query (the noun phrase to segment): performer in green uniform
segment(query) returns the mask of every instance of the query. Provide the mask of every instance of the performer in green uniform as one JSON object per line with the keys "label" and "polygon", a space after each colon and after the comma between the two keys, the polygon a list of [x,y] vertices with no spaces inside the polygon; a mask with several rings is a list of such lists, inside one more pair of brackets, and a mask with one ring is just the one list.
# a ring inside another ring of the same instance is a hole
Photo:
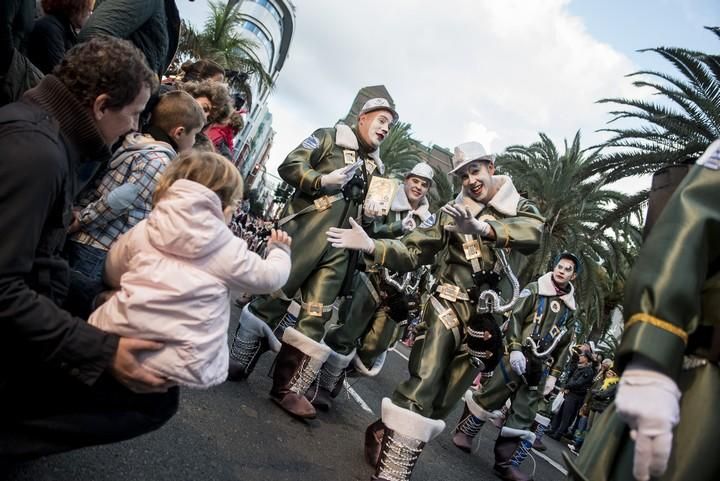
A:
{"label": "performer in green uniform", "polygon": [[[471,358],[479,365],[494,366],[499,358],[501,341],[498,325],[500,316],[490,322],[493,328],[470,324],[484,318],[476,316],[479,294],[496,288],[507,300],[511,291],[518,295],[517,280],[512,287],[502,263],[506,251],[513,257],[520,253],[529,254],[538,247],[543,221],[534,205],[519,195],[509,177],[495,175],[495,157],[486,153],[480,143],[468,142],[457,147],[454,152],[452,173],[461,177],[463,188],[455,202],[442,208],[433,226],[417,229],[400,240],[371,240],[358,224],[352,221],[353,229],[329,229],[328,238],[333,246],[362,250],[369,256],[368,263],[401,272],[411,271],[422,265],[433,263],[437,285],[424,308],[422,323],[409,360],[410,378],[397,387],[391,400],[386,398],[382,404],[382,419],[371,425],[366,432],[366,458],[377,470],[375,479],[408,479],[424,444],[441,432],[445,424],[441,419],[446,416],[471,383],[478,369],[471,364]],[[489,342],[492,349],[482,350],[468,346]]]}
{"label": "performer in green uniform", "polygon": [[[539,390],[543,384],[545,393],[551,391],[567,360],[569,353],[568,347],[573,337],[573,314],[576,309],[575,293],[571,281],[575,279],[580,260],[573,254],[565,251],[556,258],[554,269],[526,286],[520,294],[520,299],[513,309],[506,338],[509,352],[499,363],[487,385],[479,392],[466,391],[464,411],[455,432],[453,443],[462,450],[470,453],[474,438],[487,420],[493,417],[492,412],[503,407],[508,399],[512,400],[510,411],[496,441],[494,470],[503,479],[509,481],[526,481],[530,479],[511,462],[514,454],[522,439],[532,444],[535,436],[530,428],[534,420],[541,395]],[[551,361],[551,374],[544,379],[544,365]],[[519,454],[514,460],[518,465],[521,460]]]}
{"label": "performer in green uniform", "polygon": [[[317,391],[310,390],[313,405],[322,410],[328,410],[332,404],[331,399],[340,392],[346,369],[352,361],[357,372],[373,377],[380,371],[388,349],[400,336],[398,324],[407,319],[408,306],[404,290],[390,284],[394,282],[399,283],[404,279],[386,278],[392,274],[385,268],[364,271],[355,270],[350,291],[352,297],[344,301],[339,310],[339,323],[330,328],[323,340],[333,350],[320,372]],[[433,218],[426,196],[432,184],[433,170],[427,163],[418,163],[406,175],[403,183],[398,189],[385,219],[378,219],[371,235],[375,238],[397,238],[412,231],[419,225],[431,225]],[[356,352],[358,340],[360,345]]]}
{"label": "performer in green uniform", "polygon": [[646,240],[631,274],[626,292],[624,312],[627,319],[616,362],[622,373],[615,400],[595,422],[576,460],[565,459],[570,469],[570,479],[598,481],[612,480],[705,481],[717,480],[720,472],[720,458],[717,453],[717,428],[720,424],[720,371],[718,365],[720,347],[720,140],[713,143],[690,171],[668,202]]}
{"label": "performer in green uniform", "polygon": [[[229,368],[234,378],[246,376],[252,368],[264,342],[279,350],[275,364],[271,396],[287,413],[304,418],[315,417],[315,409],[305,397],[305,393],[314,380],[332,350],[320,341],[350,264],[348,252],[329,247],[322,236],[330,227],[347,227],[349,218],[374,217],[378,212],[362,212],[366,189],[371,177],[385,171],[377,149],[399,117],[386,99],[376,98],[367,101],[359,113],[357,125],[350,127],[343,124],[317,130],[292,151],[278,168],[279,175],[296,190],[278,224],[292,236],[297,247],[293,255],[290,278],[282,290],[270,296],[258,297],[243,309],[231,352],[235,363]],[[270,328],[277,326],[286,315],[292,315],[297,321],[276,337]]]}

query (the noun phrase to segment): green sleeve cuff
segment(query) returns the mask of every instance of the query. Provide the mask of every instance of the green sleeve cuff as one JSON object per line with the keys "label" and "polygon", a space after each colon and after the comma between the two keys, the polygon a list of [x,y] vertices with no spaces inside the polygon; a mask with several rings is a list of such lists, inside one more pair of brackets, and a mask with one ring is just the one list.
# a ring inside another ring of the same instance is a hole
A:
{"label": "green sleeve cuff", "polygon": [[309,195],[314,195],[319,191],[321,187],[320,182],[320,178],[322,174],[312,169],[307,169],[303,174],[297,187],[303,192]]}
{"label": "green sleeve cuff", "polygon": [[658,365],[671,377],[676,378],[680,373],[685,346],[680,337],[665,330],[648,323],[640,322],[627,328],[623,335],[623,339],[618,350],[618,354],[620,369],[624,369],[634,354],[639,354],[649,359]]}
{"label": "green sleeve cuff", "polygon": [[493,229],[495,233],[496,238],[495,242],[495,246],[499,248],[506,248],[511,247],[510,242],[511,242],[510,233],[506,225],[503,223],[496,221],[486,221]]}

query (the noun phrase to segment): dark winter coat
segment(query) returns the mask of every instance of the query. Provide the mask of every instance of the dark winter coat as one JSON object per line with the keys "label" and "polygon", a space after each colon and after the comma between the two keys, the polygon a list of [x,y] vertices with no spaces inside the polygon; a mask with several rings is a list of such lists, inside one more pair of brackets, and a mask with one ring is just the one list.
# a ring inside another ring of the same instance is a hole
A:
{"label": "dark winter coat", "polygon": [[50,73],[55,66],[60,63],[66,52],[77,43],[78,39],[69,19],[55,15],[45,15],[36,21],[27,39],[26,50],[28,59],[45,74]]}
{"label": "dark winter coat", "polygon": [[0,108],[0,198],[3,208],[0,212],[0,231],[2,235],[2,247],[0,251],[0,396],[6,396],[1,387],[11,377],[39,371],[48,377],[55,372],[63,372],[87,384],[92,384],[111,363],[117,349],[118,337],[101,331],[58,307],[67,293],[69,280],[67,262],[59,256],[71,218],[71,207],[76,188],[75,169],[85,158],[109,158],[109,151],[87,109],[83,108],[56,77],[49,75],[35,88],[27,92],[22,100]]}
{"label": "dark winter coat", "polygon": [[614,398],[617,391],[617,382],[609,386],[605,389],[600,388],[592,390],[589,405],[590,409],[593,411],[601,412],[605,410],[610,403]]}
{"label": "dark winter coat", "polygon": [[578,396],[583,397],[586,395],[592,384],[595,373],[591,364],[589,364],[583,367],[578,366],[572,373],[565,387],[571,393]]}
{"label": "dark winter coat", "polygon": [[80,41],[86,41],[95,36],[106,35],[129,40],[144,53],[151,69],[160,76],[166,71],[174,56],[178,46],[180,27],[180,16],[174,0],[98,0],[93,13],[79,35]]}
{"label": "dark winter coat", "polygon": [[42,73],[25,57],[24,52],[25,37],[31,29],[36,6],[34,0],[3,0],[0,4],[0,106],[19,99],[23,92],[37,84],[42,77]]}

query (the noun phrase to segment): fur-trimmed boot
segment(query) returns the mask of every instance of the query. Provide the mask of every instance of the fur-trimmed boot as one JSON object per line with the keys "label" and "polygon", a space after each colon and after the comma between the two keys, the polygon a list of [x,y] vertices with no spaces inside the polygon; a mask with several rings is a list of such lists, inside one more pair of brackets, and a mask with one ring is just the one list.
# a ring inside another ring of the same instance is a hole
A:
{"label": "fur-trimmed boot", "polygon": [[400,407],[393,404],[389,398],[384,398],[382,402],[382,421],[385,426],[380,456],[376,466],[376,474],[372,477],[372,481],[409,481],[418,459],[425,445],[444,430],[445,424],[442,420],[434,420]]}
{"label": "fur-trimmed boot", "polygon": [[342,389],[345,378],[345,372],[355,355],[356,352],[354,348],[351,353],[344,355],[331,351],[327,361],[323,364],[316,382],[317,386],[316,393],[311,388],[306,395],[316,409],[326,412],[330,410],[332,406],[333,400],[339,394]]}
{"label": "fur-trimmed boot", "polygon": [[369,370],[357,354],[353,359],[350,368],[349,377],[356,377],[360,376],[367,377],[374,377],[378,375],[384,365],[387,355],[387,351],[384,351],[374,360],[373,365]]}
{"label": "fur-trimmed boot", "polygon": [[230,351],[230,357],[227,380],[232,381],[240,381],[245,379],[250,375],[261,355],[268,350],[279,351],[281,344],[267,323],[252,313],[246,304],[242,310]]}
{"label": "fur-trimmed boot", "polygon": [[282,346],[276,358],[273,374],[273,386],[270,393],[272,399],[283,409],[290,414],[300,418],[311,419],[316,416],[316,410],[305,396],[307,391],[316,379],[323,364],[327,359],[331,351],[329,347],[313,340],[290,326],[283,332]]}
{"label": "fur-trimmed boot", "polygon": [[518,467],[524,458],[528,454],[536,435],[532,431],[503,427],[500,432],[494,447],[495,461],[493,469],[498,476],[505,481],[532,481],[531,477],[521,471]]}
{"label": "fur-trimmed boot", "polygon": [[472,450],[472,445],[475,437],[487,420],[492,417],[492,413],[485,410],[473,400],[473,390],[467,390],[463,398],[465,400],[463,413],[456,427],[452,440],[454,445],[463,451],[470,453]]}

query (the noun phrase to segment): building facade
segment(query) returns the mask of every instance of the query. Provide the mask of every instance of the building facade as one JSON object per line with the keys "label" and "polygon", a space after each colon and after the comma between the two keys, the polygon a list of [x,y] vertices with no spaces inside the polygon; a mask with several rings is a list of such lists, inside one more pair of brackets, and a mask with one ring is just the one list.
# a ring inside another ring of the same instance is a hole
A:
{"label": "building facade", "polygon": [[[238,33],[258,44],[257,57],[275,83],[287,58],[295,28],[295,5],[289,0],[240,0],[238,11],[242,19]],[[271,90],[270,85],[264,85],[254,78],[251,82],[252,108],[247,114],[245,125],[236,138],[236,157],[235,162],[245,177],[263,166],[255,167],[261,159],[264,163],[274,134],[271,127],[272,117],[267,110],[267,100]]]}

